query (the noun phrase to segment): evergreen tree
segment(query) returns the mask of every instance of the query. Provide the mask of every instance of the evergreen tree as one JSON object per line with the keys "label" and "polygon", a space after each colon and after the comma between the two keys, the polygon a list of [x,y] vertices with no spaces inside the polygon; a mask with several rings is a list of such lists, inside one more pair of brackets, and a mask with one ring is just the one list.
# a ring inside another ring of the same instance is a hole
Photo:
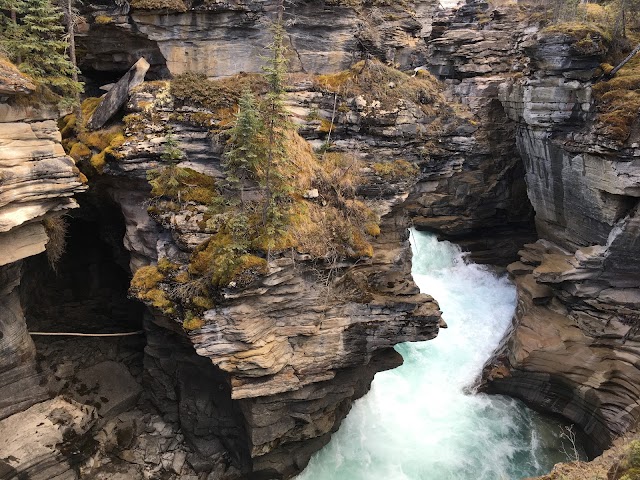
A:
{"label": "evergreen tree", "polygon": [[284,104],[285,80],[288,62],[286,58],[286,48],[284,44],[285,32],[282,20],[284,8],[282,0],[279,2],[278,19],[272,27],[273,41],[268,47],[271,52],[268,63],[263,69],[265,71],[269,87],[263,107],[263,116],[265,128],[266,146],[263,188],[264,186],[265,202],[263,210],[263,226],[268,237],[272,236],[281,225],[283,216],[278,204],[282,192],[274,188],[275,184],[278,180],[276,167],[284,158],[286,154],[286,130],[291,127],[289,120],[289,115]]}
{"label": "evergreen tree", "polygon": [[17,63],[20,70],[29,75],[35,80],[49,87],[55,92],[74,101],[78,93],[82,91],[82,85],[74,80],[77,70],[66,55],[67,43],[64,39],[63,13],[48,0],[1,0],[1,8],[13,12],[17,11],[18,15],[2,25],[3,46],[11,60]]}
{"label": "evergreen tree", "polygon": [[169,164],[167,166],[157,169],[147,171],[147,178],[152,188],[151,194],[155,197],[161,197],[174,198],[181,203],[181,195],[182,191],[185,187],[184,181],[188,178],[188,173],[185,169],[178,167],[178,163],[184,156],[183,152],[179,149],[178,144],[173,134],[169,133],[166,137],[163,151],[161,155],[161,159]]}
{"label": "evergreen tree", "polygon": [[250,90],[245,90],[239,101],[239,108],[234,125],[230,130],[230,141],[231,149],[225,155],[223,165],[227,171],[227,179],[240,190],[241,203],[244,204],[243,193],[243,186],[245,181],[255,176],[256,171],[259,165],[264,159],[264,149],[262,140],[264,127],[253,95]]}
{"label": "evergreen tree", "polygon": [[[64,16],[66,24],[68,40],[68,53],[70,62],[72,67],[71,72],[71,80],[74,85],[79,86],[80,84],[78,77],[79,70],[77,66],[75,39],[76,26],[78,19],[80,16],[74,4],[74,0],[63,0],[64,12]],[[73,102],[75,106],[74,110],[76,117],[76,125],[83,125],[81,102],[80,96],[82,89],[76,87]]]}
{"label": "evergreen tree", "polygon": [[[21,0],[0,0],[0,12],[8,12],[10,16],[7,16],[0,14],[0,54],[11,56],[11,52],[15,52],[18,47],[22,30],[17,23],[17,13],[21,8]],[[16,58],[15,60],[19,63],[20,59]]]}

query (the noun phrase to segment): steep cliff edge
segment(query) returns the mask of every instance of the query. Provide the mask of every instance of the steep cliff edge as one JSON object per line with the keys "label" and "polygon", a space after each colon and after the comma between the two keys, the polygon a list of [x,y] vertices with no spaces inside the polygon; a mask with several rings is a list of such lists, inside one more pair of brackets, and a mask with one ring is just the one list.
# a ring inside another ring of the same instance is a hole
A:
{"label": "steep cliff edge", "polygon": [[[434,108],[447,108],[436,81],[427,74],[414,78],[372,60],[341,73],[319,77],[291,75],[286,102],[300,133],[325,152],[316,154],[297,133],[286,141],[291,171],[281,170],[294,194],[288,211],[295,212],[284,233],[274,232],[275,244],[265,248],[257,237],[236,260],[229,260],[233,250],[241,248],[226,231],[228,218],[239,218],[264,196],[264,190],[251,183],[231,205],[224,199],[229,190],[223,152],[228,134],[230,110],[245,85],[260,90],[262,79],[244,75],[218,82],[181,76],[172,82],[153,82],[134,89],[122,125],[106,129],[121,128],[125,139],[106,153],[76,146],[88,136],[65,140],[93,175],[92,183],[121,205],[128,226],[124,244],[132,250],[133,291],[154,312],[145,325],[148,344],[145,350],[145,384],[155,405],[171,419],[176,420],[201,456],[224,455],[222,463],[239,468],[247,476],[289,477],[304,468],[312,453],[324,445],[348,412],[353,401],[366,393],[375,372],[400,365],[402,358],[391,348],[398,342],[432,339],[442,324],[436,302],[418,291],[410,276],[409,221],[402,208],[409,190],[413,187],[425,139],[459,128],[470,120],[455,115],[432,130]],[[366,214],[365,231],[360,233],[357,218],[344,222],[340,213],[345,207],[355,216]],[[172,172],[180,186],[170,191],[163,175]],[[201,97],[197,88],[215,90],[225,97]],[[174,149],[181,151],[180,160],[174,166],[166,155]],[[153,187],[149,195],[148,175]]]}
{"label": "steep cliff edge", "polygon": [[[81,67],[86,74],[124,72],[142,55],[151,63],[150,78],[193,72],[203,73],[210,77],[232,76],[240,72],[261,73],[259,57],[271,40],[268,30],[276,9],[275,3],[256,0],[226,1],[139,0],[130,2],[94,2],[85,8],[87,21],[78,42],[83,51]],[[401,2],[338,0],[312,2],[298,0],[287,3],[285,15],[292,72],[331,73],[347,68],[358,59],[370,55],[405,68],[412,68],[424,64],[425,46],[422,40],[430,31],[432,13],[438,4],[432,0]]]}
{"label": "steep cliff edge", "polygon": [[36,86],[7,61],[0,57],[0,93],[4,101],[0,105],[0,403],[0,419],[25,409],[46,398],[46,393],[40,385],[41,376],[35,369],[35,349],[27,331],[18,291],[21,278],[21,259],[44,252],[56,217],[78,205],[72,196],[86,189],[81,175],[72,159],[65,154],[56,122],[59,111],[37,96]]}
{"label": "steep cliff edge", "polygon": [[638,263],[639,253],[637,212],[640,180],[637,111],[627,116],[616,98],[618,87],[626,93],[625,102],[633,104],[636,95],[633,64],[619,79],[601,78],[600,64],[606,52],[605,38],[599,29],[574,29],[560,25],[523,38],[522,49],[532,62],[529,75],[508,80],[500,85],[499,98],[512,119],[518,122],[517,145],[525,163],[528,194],[536,213],[536,227],[542,240],[526,246],[520,253],[521,261],[508,266],[518,286],[519,303],[512,331],[485,371],[488,391],[513,395],[542,410],[558,413],[581,427],[591,438],[591,453],[601,452],[617,437],[636,425],[640,414],[637,328],[639,301]]}
{"label": "steep cliff edge", "polygon": [[424,169],[424,174],[407,207],[417,227],[435,231],[443,238],[456,242],[471,253],[471,258],[478,262],[505,265],[515,260],[520,246],[537,238],[533,225],[533,212],[524,182],[525,168],[515,140],[517,125],[507,114],[497,97],[499,87],[510,77],[522,74],[528,67],[528,59],[519,48],[526,22],[522,23],[516,6],[495,8],[485,1],[470,1],[454,10],[440,10],[433,18],[431,35],[426,39],[428,54],[424,68],[445,82],[447,99],[462,103],[474,116],[474,133],[461,132],[453,139],[459,143],[457,152],[441,140],[430,147],[429,153],[436,161]]}

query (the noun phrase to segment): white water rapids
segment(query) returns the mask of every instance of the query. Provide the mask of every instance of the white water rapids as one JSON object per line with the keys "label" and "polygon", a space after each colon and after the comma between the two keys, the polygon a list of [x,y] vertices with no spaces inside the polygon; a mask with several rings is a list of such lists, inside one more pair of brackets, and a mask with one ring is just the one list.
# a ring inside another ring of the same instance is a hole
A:
{"label": "white water rapids", "polygon": [[[433,341],[401,344],[396,347],[405,359],[400,368],[377,374],[370,392],[358,401],[328,445],[314,456],[306,469],[296,480],[512,480],[548,472],[554,463],[567,460],[559,435],[562,427],[556,422],[541,417],[518,401],[505,397],[465,393],[465,388],[473,384],[485,362],[504,334],[514,313],[516,297],[515,287],[505,278],[498,277],[482,266],[467,262],[457,246],[446,242],[438,242],[433,235],[412,231],[413,263],[413,278],[422,291],[431,295],[438,301],[448,327]],[[565,443],[565,450],[571,452],[571,445]]]}

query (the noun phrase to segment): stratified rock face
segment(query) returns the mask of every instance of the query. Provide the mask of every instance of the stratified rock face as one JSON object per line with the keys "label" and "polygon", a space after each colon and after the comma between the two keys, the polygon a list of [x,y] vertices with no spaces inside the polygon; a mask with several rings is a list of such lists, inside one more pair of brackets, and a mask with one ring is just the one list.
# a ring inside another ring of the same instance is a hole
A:
{"label": "stratified rock face", "polygon": [[[380,235],[372,239],[374,257],[329,263],[294,250],[274,255],[267,270],[248,285],[225,285],[202,316],[204,323],[185,330],[181,319],[155,309],[145,325],[148,343],[145,353],[145,387],[153,401],[168,418],[180,422],[184,433],[202,456],[222,453],[248,476],[259,478],[288,478],[302,470],[313,453],[324,445],[349,411],[353,401],[367,392],[375,372],[400,365],[402,359],[392,348],[398,342],[433,339],[441,323],[438,307],[431,297],[421,294],[411,279],[408,221],[403,209],[408,192],[417,181],[415,167],[424,138],[415,134],[430,135],[432,118],[410,100],[388,109],[363,97],[344,97],[313,88],[310,76],[292,86],[285,99],[301,134],[317,146],[323,145],[336,101],[343,105],[331,128],[335,148],[356,158],[364,180],[357,185],[358,195],[381,215]],[[148,229],[147,205],[143,200],[147,170],[161,168],[165,136],[170,131],[185,155],[178,167],[189,167],[223,182],[222,154],[225,135],[214,123],[215,113],[178,102],[166,84],[155,83],[137,88],[128,103],[126,141],[104,168],[100,183],[123,208],[127,229],[125,245],[133,250],[134,268],[161,260],[185,265],[196,248],[213,236],[206,224],[207,206],[183,201],[182,208],[162,213],[157,199],[150,210],[160,225]],[[386,165],[404,165],[410,173],[378,173]],[[440,128],[453,129],[468,121],[454,115]],[[310,200],[322,205],[318,193],[308,192]],[[437,90],[430,102],[441,101]]]}
{"label": "stratified rock face", "polygon": [[[21,274],[21,259],[43,252],[48,239],[42,220],[51,214],[78,206],[72,196],[85,188],[72,159],[66,155],[60,143],[61,137],[54,120],[55,114],[44,105],[37,107],[38,102],[28,101],[34,86],[14,69],[10,69],[10,74],[0,73],[0,91],[9,99],[0,104],[0,419],[24,409],[45,398],[45,392],[39,385],[40,376],[35,370],[35,349],[27,331],[18,292]],[[21,96],[21,102],[15,101],[16,94]]]}
{"label": "stratified rock face", "polygon": [[0,419],[7,417],[47,398],[47,393],[40,385],[41,375],[36,371],[35,356],[35,347],[28,333],[20,301],[18,289],[20,281],[21,262],[17,262],[10,265],[0,267],[0,406]]}
{"label": "stratified rock face", "polygon": [[425,68],[445,82],[449,99],[463,103],[474,115],[471,129],[467,126],[449,135],[443,135],[424,149],[436,161],[426,166],[422,179],[408,201],[408,208],[416,227],[437,232],[443,238],[455,241],[470,251],[475,261],[505,265],[517,258],[516,253],[522,244],[535,239],[531,205],[527,197],[524,181],[524,166],[515,142],[516,123],[508,117],[503,106],[497,99],[499,89],[506,76],[521,72],[526,66],[524,55],[516,53],[522,32],[516,9],[507,7],[492,11],[486,2],[469,2],[458,9],[441,11],[434,18],[432,32],[427,42],[428,54]]}
{"label": "stratified rock face", "polygon": [[81,444],[82,438],[95,423],[97,416],[94,407],[79,404],[74,401],[58,397],[38,404],[28,409],[0,422],[0,450],[3,454],[0,464],[0,478],[7,480],[18,478],[27,478],[35,480],[47,480],[53,478],[71,480],[78,478],[75,469],[93,453],[89,446]]}
{"label": "stratified rock face", "polygon": [[536,212],[536,225],[542,240],[527,246],[520,252],[521,261],[509,266],[518,286],[519,305],[511,334],[486,369],[488,390],[519,397],[539,408],[561,414],[581,427],[592,439],[592,453],[608,447],[613,439],[637,424],[640,417],[640,355],[637,326],[640,319],[640,251],[638,209],[640,193],[640,153],[637,130],[623,142],[601,134],[594,120],[595,105],[591,92],[591,79],[601,60],[596,36],[589,54],[582,53],[573,46],[575,39],[561,33],[541,33],[524,43],[526,53],[531,54],[532,76],[504,82],[500,87],[499,96],[510,116],[518,122],[517,143],[526,167],[527,191]]}
{"label": "stratified rock face", "polygon": [[[126,71],[134,61],[143,56],[151,63],[151,76],[175,75],[189,71],[204,73],[211,77],[228,76],[243,72],[261,72],[262,61],[255,60],[266,53],[265,48],[270,42],[269,26],[275,15],[276,1],[245,0],[195,3],[186,12],[173,9],[149,10],[138,7],[154,2],[132,2],[132,10],[127,15],[116,5],[97,5],[90,16],[95,20],[79,43],[86,52],[81,62],[82,68],[97,71]],[[358,2],[296,0],[287,3],[285,17],[291,50],[291,70],[311,73],[335,72],[346,68],[364,53],[411,69],[425,63],[425,49],[423,39],[430,32],[431,14],[437,3],[432,0],[418,0],[400,3],[388,2],[378,6],[358,6]]]}
{"label": "stratified rock face", "polygon": [[35,121],[26,118],[21,121],[0,122],[0,243],[3,247],[0,257],[1,266],[44,251],[47,238],[40,223],[36,224],[30,223],[35,219],[40,219],[49,213],[58,212],[78,206],[72,196],[85,188],[79,178],[79,173],[72,159],[66,155],[60,143],[61,139],[60,133],[54,120]]}

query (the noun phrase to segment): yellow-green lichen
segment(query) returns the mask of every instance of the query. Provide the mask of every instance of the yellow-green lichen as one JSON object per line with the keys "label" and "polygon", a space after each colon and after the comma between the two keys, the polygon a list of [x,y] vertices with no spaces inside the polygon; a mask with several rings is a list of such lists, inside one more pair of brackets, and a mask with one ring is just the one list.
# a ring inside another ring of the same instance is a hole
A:
{"label": "yellow-green lichen", "polygon": [[209,277],[212,285],[216,287],[224,287],[235,281],[236,285],[249,283],[257,275],[265,274],[267,270],[267,260],[246,252],[240,243],[231,234],[219,232],[211,237],[204,247],[194,252],[189,265],[189,272],[194,275]]}
{"label": "yellow-green lichen", "polygon": [[596,125],[598,132],[619,142],[624,142],[629,138],[633,125],[638,122],[638,113],[640,109],[640,54],[623,67],[613,78],[598,82],[592,87],[595,95],[597,108]]}
{"label": "yellow-green lichen", "polygon": [[169,165],[164,167],[148,172],[149,182],[152,187],[151,194],[154,197],[159,198],[163,197],[181,202],[193,202],[207,205],[212,203],[217,196],[215,179],[192,169],[179,167],[175,165]]}
{"label": "yellow-green lichen", "polygon": [[159,270],[157,266],[151,266],[145,266],[138,269],[131,280],[131,288],[137,291],[147,291],[154,288],[164,279],[164,275]]}
{"label": "yellow-green lichen", "polygon": [[415,165],[403,159],[397,159],[391,162],[381,162],[373,163],[371,166],[376,175],[392,180],[406,180],[415,177],[419,170]]}
{"label": "yellow-green lichen", "polygon": [[84,143],[80,142],[75,142],[71,148],[69,154],[74,160],[79,161],[85,159],[91,155],[91,151]]}

